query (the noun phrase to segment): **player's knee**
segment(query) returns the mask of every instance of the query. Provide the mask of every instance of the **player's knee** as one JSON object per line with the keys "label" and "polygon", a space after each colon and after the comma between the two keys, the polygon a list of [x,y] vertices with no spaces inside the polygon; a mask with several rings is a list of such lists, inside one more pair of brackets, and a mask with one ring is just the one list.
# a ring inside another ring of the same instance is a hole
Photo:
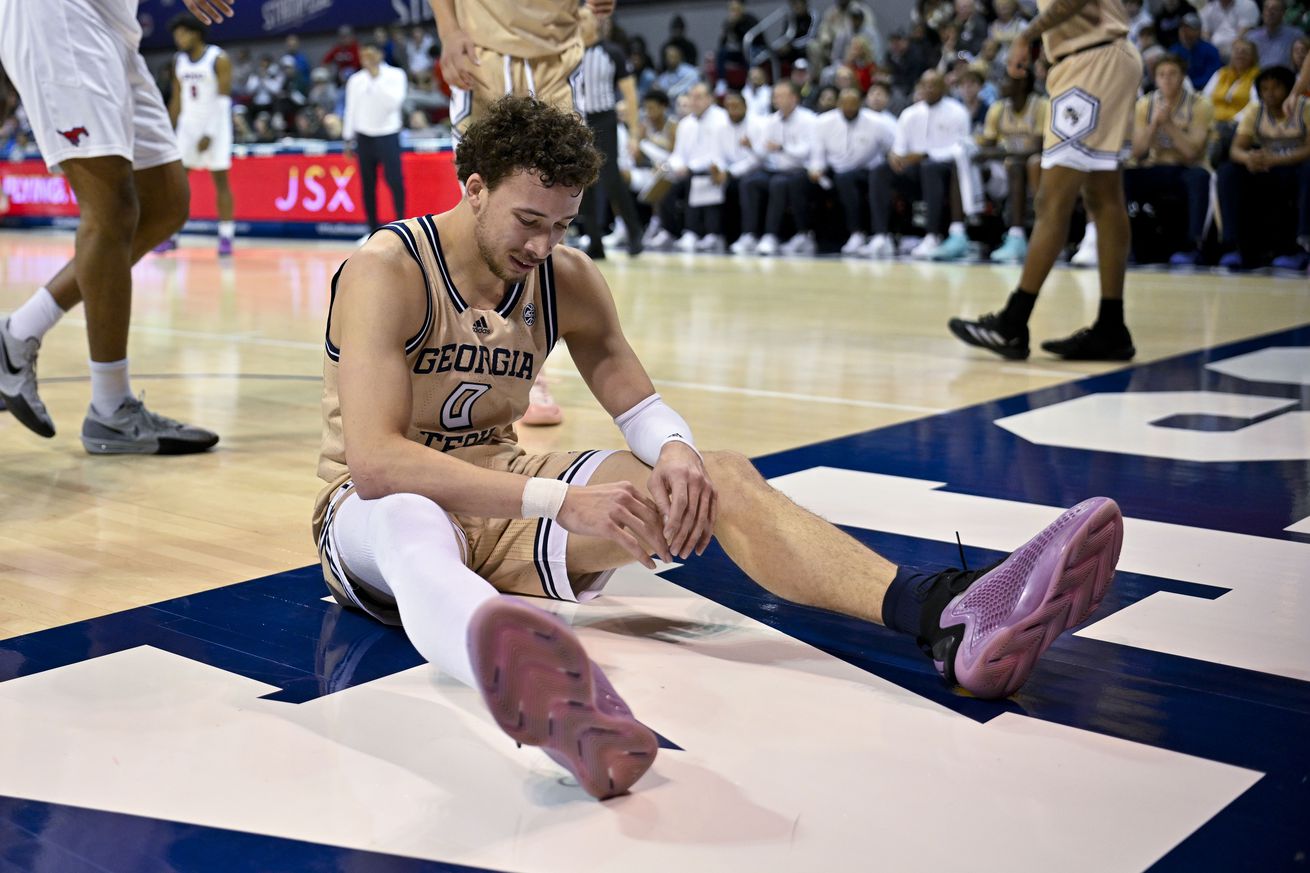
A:
{"label": "player's knee", "polygon": [[[371,540],[379,551],[404,551],[410,546],[429,550],[435,545],[439,545],[443,531],[451,531],[445,514],[437,504],[427,497],[412,493],[394,493],[375,499],[369,517],[369,531]],[[405,535],[414,531],[423,531],[422,539]]]}
{"label": "player's knee", "polygon": [[706,469],[715,485],[722,492],[730,492],[735,489],[762,486],[765,482],[748,457],[734,451],[713,451],[703,454]]}
{"label": "player's knee", "polygon": [[78,197],[81,214],[79,230],[101,237],[121,238],[130,241],[140,215],[140,204],[131,174],[106,180],[110,183],[104,187],[105,196],[92,198]]}
{"label": "player's knee", "polygon": [[158,228],[163,238],[172,235],[182,228],[189,216],[190,187],[186,172],[179,163],[173,166],[165,177],[163,188],[151,202],[151,216],[142,216],[144,224],[147,220],[153,226]]}

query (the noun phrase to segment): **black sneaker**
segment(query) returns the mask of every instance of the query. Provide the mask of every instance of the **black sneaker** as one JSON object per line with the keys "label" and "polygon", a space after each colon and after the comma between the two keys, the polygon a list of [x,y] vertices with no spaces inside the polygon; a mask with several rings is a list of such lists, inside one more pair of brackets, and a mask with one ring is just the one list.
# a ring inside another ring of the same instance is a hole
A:
{"label": "black sneaker", "polygon": [[1065,512],[1017,550],[998,563],[979,570],[946,570],[925,579],[915,596],[924,604],[918,644],[948,682],[958,684],[980,698],[1009,697],[1025,683],[1038,659],[1060,635],[1086,620],[1097,609],[1112,581],[1122,545],[1123,520],[1115,501],[1100,496],[1086,500]]}
{"label": "black sneaker", "polygon": [[981,316],[976,322],[954,317],[947,323],[952,333],[965,343],[986,349],[1008,359],[1021,360],[1028,358],[1030,352],[1029,343],[1029,333],[1026,325],[1016,330],[1003,322],[999,314],[992,313]]}
{"label": "black sneaker", "polygon": [[1040,345],[1043,350],[1068,360],[1085,360],[1128,361],[1134,357],[1136,351],[1129,333],[1125,327],[1120,334],[1107,334],[1084,327],[1066,339],[1045,341]]}

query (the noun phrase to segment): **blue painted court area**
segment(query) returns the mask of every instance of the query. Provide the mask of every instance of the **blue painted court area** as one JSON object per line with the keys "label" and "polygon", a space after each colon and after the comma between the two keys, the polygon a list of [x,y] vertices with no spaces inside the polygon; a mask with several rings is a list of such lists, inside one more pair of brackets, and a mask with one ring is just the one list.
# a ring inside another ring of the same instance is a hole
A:
{"label": "blue painted court area", "polygon": [[[961,537],[971,567],[994,561],[1001,553],[976,542],[983,521],[1037,507],[1063,507],[1095,494],[1112,496],[1129,521],[1120,573],[1103,607],[1088,626],[1057,641],[1019,695],[1001,703],[978,701],[945,686],[912,642],[875,626],[777,601],[749,582],[717,548],[661,574],[662,578],[981,726],[1012,715],[1254,772],[1259,778],[1208,819],[1191,823],[1141,868],[1165,871],[1296,870],[1310,865],[1310,469],[1310,330],[1308,326],[757,459],[759,470],[799,501],[812,485],[836,501],[870,484],[866,502],[891,523],[844,524],[845,530],[900,564],[958,565],[959,552],[949,533],[917,526],[896,501],[913,492]],[[177,687],[190,687],[188,661],[238,677],[260,700],[283,707],[321,706],[422,664],[402,634],[330,604],[317,566],[0,642],[0,706],[9,682],[47,674],[53,679],[148,648],[179,657]],[[445,871],[489,868],[407,856],[405,840],[382,832],[373,851],[206,825],[204,807],[179,798],[185,821],[137,815],[111,805],[128,790],[80,783],[49,761],[60,798],[0,797],[0,871],[312,870]],[[77,721],[81,702],[52,688],[34,696],[51,720],[11,734],[48,748],[48,734]],[[944,784],[913,787],[942,797],[942,816],[905,841],[938,840],[969,801]],[[698,751],[676,728],[677,719],[658,711],[638,712],[664,736],[668,759]],[[168,708],[168,683],[133,690]],[[1068,789],[1058,769],[1042,784],[1052,800]],[[733,869],[731,846],[725,855],[701,855],[709,869]],[[230,768],[261,767],[253,750],[226,762]],[[849,857],[849,869],[877,869],[876,856]],[[1115,841],[1088,822],[1083,841]],[[854,798],[850,828],[860,828],[862,800]],[[844,509],[835,502],[825,515],[842,522]],[[833,493],[831,482],[850,483],[846,495]],[[576,815],[578,806],[564,804],[555,815]],[[641,816],[640,808],[626,805],[614,813]],[[248,799],[232,795],[219,804],[242,805]],[[536,869],[525,857],[513,869]]]}

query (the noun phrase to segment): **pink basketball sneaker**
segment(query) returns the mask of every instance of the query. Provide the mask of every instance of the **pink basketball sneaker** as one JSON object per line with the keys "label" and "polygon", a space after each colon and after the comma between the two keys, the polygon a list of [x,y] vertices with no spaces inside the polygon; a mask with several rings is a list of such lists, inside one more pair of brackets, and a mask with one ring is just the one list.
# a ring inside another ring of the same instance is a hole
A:
{"label": "pink basketball sneaker", "polygon": [[475,614],[467,637],[476,684],[496,723],[518,743],[542,747],[550,757],[574,775],[584,790],[602,800],[625,793],[652,766],[659,746],[655,734],[637,720],[598,667],[589,658],[572,630],[552,614],[504,596],[486,602]]}
{"label": "pink basketball sneaker", "polygon": [[1122,546],[1123,520],[1117,504],[1108,498],[1096,496],[1070,508],[1032,539],[994,566],[978,570],[948,570],[936,575],[930,583],[943,589],[934,598],[950,598],[935,620],[924,617],[925,632],[918,640],[944,677],[980,697],[997,698],[1012,695],[1026,682],[1037,660],[1059,635],[1085,621],[1097,609],[1111,583]]}

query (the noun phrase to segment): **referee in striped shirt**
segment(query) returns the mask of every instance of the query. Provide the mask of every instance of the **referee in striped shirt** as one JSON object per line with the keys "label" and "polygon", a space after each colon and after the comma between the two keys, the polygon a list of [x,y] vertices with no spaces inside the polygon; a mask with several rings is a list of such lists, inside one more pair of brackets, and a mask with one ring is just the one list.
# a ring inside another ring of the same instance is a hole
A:
{"label": "referee in striped shirt", "polygon": [[596,146],[604,160],[597,183],[584,193],[581,214],[591,239],[587,254],[595,261],[605,256],[601,239],[605,230],[605,200],[597,195],[599,189],[604,192],[615,215],[623,217],[627,231],[629,256],[636,256],[642,249],[643,226],[630,190],[621,175],[618,165],[618,122],[615,107],[620,96],[624,102],[631,142],[634,148],[639,135],[636,87],[625,57],[615,45],[600,42],[598,22],[588,6],[579,10],[579,21],[582,38],[587,48],[580,66],[572,78],[577,111],[582,115],[593,132]]}

